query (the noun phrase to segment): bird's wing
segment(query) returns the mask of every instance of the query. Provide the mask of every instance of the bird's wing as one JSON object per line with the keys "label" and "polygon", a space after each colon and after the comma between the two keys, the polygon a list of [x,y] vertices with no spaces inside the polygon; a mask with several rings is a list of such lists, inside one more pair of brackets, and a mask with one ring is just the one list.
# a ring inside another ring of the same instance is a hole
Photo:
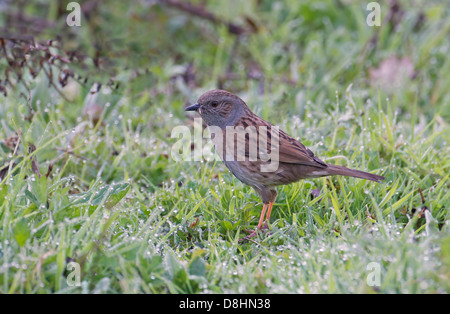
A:
{"label": "bird's wing", "polygon": [[[247,115],[238,120],[235,126],[243,127],[246,130],[250,130],[249,126],[257,128],[258,138],[257,142],[251,135],[254,132],[248,132],[250,136],[246,135],[245,138],[245,154],[248,158],[250,146],[258,145],[258,156],[260,159],[267,160],[271,159],[283,163],[299,164],[321,168],[326,168],[327,164],[321,160],[310,150],[297,140],[293,138],[278,128],[275,128],[272,124],[253,114],[251,115]],[[262,145],[261,136],[265,136],[267,145]],[[244,137],[240,137],[242,140],[237,139],[238,142],[243,141]],[[265,129],[260,127],[267,127]]]}
{"label": "bird's wing", "polygon": [[317,157],[312,151],[297,140],[291,137],[281,130],[279,132],[279,162],[299,164],[323,168],[327,167],[327,164]]}

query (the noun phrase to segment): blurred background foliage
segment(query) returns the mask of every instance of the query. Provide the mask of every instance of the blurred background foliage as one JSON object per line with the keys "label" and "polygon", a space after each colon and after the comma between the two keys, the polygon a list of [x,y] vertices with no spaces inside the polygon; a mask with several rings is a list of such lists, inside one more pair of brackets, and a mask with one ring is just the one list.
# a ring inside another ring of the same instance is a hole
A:
{"label": "blurred background foliage", "polygon": [[[381,1],[381,28],[367,25],[367,2],[348,0],[223,1],[213,0],[90,0],[80,1],[81,27],[67,26],[67,0],[0,0],[0,292],[235,292],[447,292],[450,277],[448,223],[450,84],[450,7],[446,1],[404,0]],[[323,159],[386,175],[386,184],[368,186],[361,180],[335,178],[301,182],[280,188],[271,234],[257,245],[236,243],[242,229],[252,228],[261,205],[251,189],[240,184],[218,163],[173,162],[170,156],[172,128],[183,124],[192,127],[192,116],[183,110],[204,92],[214,88],[224,88],[241,96],[253,111],[299,139]],[[374,289],[365,285],[366,264],[379,260],[384,276],[383,286]],[[64,269],[71,260],[82,266],[83,282],[81,287],[67,286]]]}
{"label": "blurred background foliage", "polygon": [[[135,98],[145,92],[151,95],[149,102],[159,104],[159,94],[169,95],[185,103],[192,102],[198,94],[197,90],[218,87],[244,94],[256,85],[258,94],[270,93],[273,102],[289,110],[303,108],[306,101],[312,99],[319,104],[327,103],[331,108],[336,90],[340,92],[352,83],[354,89],[381,88],[399,99],[400,108],[407,112],[415,102],[429,117],[438,110],[436,103],[447,103],[449,36],[448,5],[441,1],[383,1],[381,15],[383,27],[369,27],[366,23],[368,12],[365,2],[344,0],[302,1],[207,1],[144,0],[138,1],[80,1],[82,15],[80,27],[69,27],[66,23],[68,1],[3,1],[1,20],[3,37],[6,41],[1,65],[2,77],[2,89],[9,89],[16,79],[12,72],[17,71],[25,84],[34,84],[29,76],[38,75],[42,68],[56,68],[51,79],[63,81],[54,87],[59,89],[72,78],[81,82],[86,94],[95,82],[121,89],[116,92]],[[296,100],[283,98],[287,95],[297,95],[296,106],[282,105]],[[5,54],[16,61],[15,65],[5,63]],[[28,62],[22,63],[25,54]],[[33,49],[26,45],[36,45]]]}

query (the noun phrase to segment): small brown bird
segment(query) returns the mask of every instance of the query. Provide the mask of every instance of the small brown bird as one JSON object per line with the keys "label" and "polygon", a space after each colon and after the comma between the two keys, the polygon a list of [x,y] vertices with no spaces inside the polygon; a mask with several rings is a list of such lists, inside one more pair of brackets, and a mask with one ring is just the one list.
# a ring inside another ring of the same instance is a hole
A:
{"label": "small brown bird", "polygon": [[254,236],[257,230],[263,228],[264,221],[269,221],[277,193],[276,186],[288,184],[307,178],[314,178],[337,175],[353,177],[379,182],[385,178],[381,176],[340,166],[325,163],[300,142],[253,113],[242,99],[228,91],[220,90],[211,90],[200,96],[196,104],[186,107],[185,111],[197,111],[210,129],[211,137],[216,151],[232,174],[244,183],[254,188],[263,201],[263,207],[257,228],[247,238]]}

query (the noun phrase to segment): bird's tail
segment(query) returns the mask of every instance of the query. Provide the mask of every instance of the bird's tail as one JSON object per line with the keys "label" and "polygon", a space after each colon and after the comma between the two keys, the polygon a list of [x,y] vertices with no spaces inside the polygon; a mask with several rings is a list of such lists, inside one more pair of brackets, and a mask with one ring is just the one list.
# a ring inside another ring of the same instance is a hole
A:
{"label": "bird's tail", "polygon": [[353,177],[369,180],[380,183],[380,181],[385,179],[385,177],[365,172],[357,170],[347,168],[343,166],[340,166],[328,164],[328,168],[325,168],[329,171],[329,175],[339,175]]}

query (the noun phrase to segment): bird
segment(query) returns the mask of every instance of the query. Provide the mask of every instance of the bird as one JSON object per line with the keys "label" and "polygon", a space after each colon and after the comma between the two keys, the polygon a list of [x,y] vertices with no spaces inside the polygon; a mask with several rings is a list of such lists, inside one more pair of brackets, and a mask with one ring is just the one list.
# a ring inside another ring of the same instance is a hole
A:
{"label": "bird", "polygon": [[386,178],[382,176],[366,172],[324,162],[303,144],[275,126],[253,113],[241,98],[230,92],[218,89],[214,89],[206,92],[200,96],[195,104],[187,107],[184,111],[194,111],[199,114],[210,130],[211,138],[217,153],[231,173],[239,180],[245,184],[251,186],[258,194],[263,202],[263,206],[256,229],[240,240],[250,239],[256,235],[258,230],[267,229],[277,195],[277,186],[290,184],[303,179],[337,175],[370,180],[379,183]]}

